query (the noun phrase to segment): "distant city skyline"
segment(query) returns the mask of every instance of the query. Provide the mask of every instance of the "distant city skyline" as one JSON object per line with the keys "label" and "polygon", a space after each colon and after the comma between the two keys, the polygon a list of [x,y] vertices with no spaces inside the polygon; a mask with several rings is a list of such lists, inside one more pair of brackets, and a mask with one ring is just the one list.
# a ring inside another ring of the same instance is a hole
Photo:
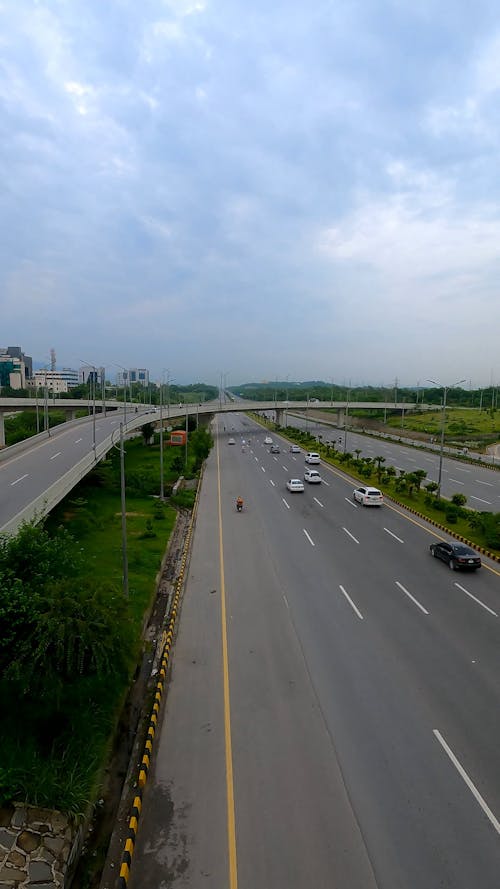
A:
{"label": "distant city skyline", "polygon": [[71,3],[26,2],[1,4],[0,148],[3,188],[0,216],[0,340],[19,343],[44,366],[54,346],[59,366],[147,367],[155,380],[166,370],[177,380],[218,383],[223,372],[234,386],[253,379],[317,378],[387,385],[397,377],[405,387],[429,377],[449,385],[465,377],[476,388],[500,380],[499,332],[500,180],[498,173],[500,57],[500,9],[489,0],[433,4],[371,0],[358,4],[244,3],[239,0],[150,0],[144,5],[125,0],[75,0]]}

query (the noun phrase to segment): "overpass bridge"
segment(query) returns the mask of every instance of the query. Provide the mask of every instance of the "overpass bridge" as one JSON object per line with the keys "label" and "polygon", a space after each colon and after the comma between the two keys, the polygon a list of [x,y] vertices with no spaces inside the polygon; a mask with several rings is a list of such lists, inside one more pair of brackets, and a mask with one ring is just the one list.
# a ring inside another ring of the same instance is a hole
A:
{"label": "overpass bridge", "polygon": [[[46,400],[41,399],[16,397],[0,398],[0,448],[5,448],[5,416],[28,410],[35,411],[43,416],[41,425],[48,426],[48,421],[44,422],[45,416],[52,411],[65,413],[67,421],[75,420],[78,411],[85,411],[88,416],[105,415],[110,411],[120,411],[124,413],[124,423],[139,411],[159,414],[162,409],[164,419],[196,414],[197,415],[246,411],[261,412],[275,411],[276,421],[281,426],[286,412],[294,410],[327,410],[335,411],[338,425],[343,425],[346,412],[351,409],[362,410],[388,410],[402,413],[414,410],[436,410],[436,406],[432,405],[402,402],[385,402],[313,401],[309,400],[297,401],[248,401],[241,399],[226,401],[219,399],[197,404],[168,404],[161,407],[136,403],[108,400],[92,400],[51,398]],[[44,429],[45,435],[50,430]]]}
{"label": "overpass bridge", "polygon": [[[288,411],[311,411],[329,409],[335,411],[337,422],[342,423],[347,411],[355,405],[357,409],[383,409],[407,411],[418,407],[409,403],[277,401],[260,402],[239,400],[225,401],[221,399],[199,404],[169,404],[159,407],[110,401],[105,404],[76,400],[51,400],[46,410],[65,410],[68,421],[39,433],[14,445],[0,449],[0,532],[14,533],[23,521],[40,520],[72,490],[84,476],[94,468],[121,439],[134,434],[146,423],[168,427],[171,421],[180,421],[194,415],[200,422],[208,422],[216,414],[228,414],[251,411],[258,413],[274,412],[278,423],[282,423],[283,415]],[[0,402],[0,415],[11,414],[36,407],[36,400],[24,398],[2,398]],[[86,416],[75,419],[76,411],[87,410]]]}

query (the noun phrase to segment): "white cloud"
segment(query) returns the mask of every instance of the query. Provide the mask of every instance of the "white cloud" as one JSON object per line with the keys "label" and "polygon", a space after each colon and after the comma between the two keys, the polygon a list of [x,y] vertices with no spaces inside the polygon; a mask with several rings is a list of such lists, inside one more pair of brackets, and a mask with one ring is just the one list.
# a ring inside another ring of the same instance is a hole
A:
{"label": "white cloud", "polygon": [[454,102],[431,102],[424,113],[424,125],[433,135],[441,138],[456,135],[463,139],[467,134],[489,140],[498,138],[498,114],[491,114],[490,101],[500,95],[500,34],[496,33],[484,41],[469,62],[462,76],[463,86],[457,85],[458,96]]}
{"label": "white cloud", "polygon": [[202,13],[206,10],[207,4],[201,0],[163,0],[163,5],[169,9],[175,14],[180,17],[185,17]]}

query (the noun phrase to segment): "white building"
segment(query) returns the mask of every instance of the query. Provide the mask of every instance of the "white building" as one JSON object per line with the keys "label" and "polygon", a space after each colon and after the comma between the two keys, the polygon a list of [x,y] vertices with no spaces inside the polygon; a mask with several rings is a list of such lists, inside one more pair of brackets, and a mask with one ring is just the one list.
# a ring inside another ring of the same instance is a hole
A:
{"label": "white building", "polygon": [[105,367],[97,367],[86,365],[79,369],[78,374],[79,384],[85,384],[92,380],[100,385],[105,378]]}
{"label": "white building", "polygon": [[36,388],[46,388],[51,392],[55,394],[68,392],[72,388],[79,384],[78,371],[67,368],[64,368],[60,371],[55,371],[42,369],[35,372],[34,377],[34,384]]}
{"label": "white building", "polygon": [[122,387],[128,386],[134,384],[139,384],[146,388],[149,384],[149,370],[142,368],[129,368],[131,369],[118,372],[116,378],[117,386]]}

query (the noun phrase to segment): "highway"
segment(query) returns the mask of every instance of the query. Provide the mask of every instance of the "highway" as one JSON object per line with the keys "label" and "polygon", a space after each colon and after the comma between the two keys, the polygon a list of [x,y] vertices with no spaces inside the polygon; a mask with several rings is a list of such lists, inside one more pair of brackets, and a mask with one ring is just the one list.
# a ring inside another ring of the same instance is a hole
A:
{"label": "highway", "polygon": [[[189,572],[172,665],[172,674],[145,794],[129,885],[133,889],[256,889],[498,889],[500,868],[500,566],[487,560],[476,574],[457,574],[429,556],[429,543],[441,536],[434,528],[386,503],[381,509],[358,507],[352,500],[353,483],[341,472],[321,466],[324,483],[290,495],[285,479],[303,476],[304,455],[269,454],[263,430],[242,414],[232,417],[233,431],[219,432],[204,475]],[[245,511],[238,516],[233,505],[238,493],[245,499]]]}
{"label": "highway", "polygon": [[[17,453],[8,449],[2,455],[3,459],[0,463],[0,531],[12,517],[20,512],[68,472],[85,456],[92,453],[94,440],[93,418],[89,417],[86,421],[71,421],[52,428],[49,436],[38,438],[27,450]],[[116,439],[119,440],[119,424],[124,421],[124,414],[114,411],[106,416],[96,413],[95,434],[96,450],[116,429]],[[127,410],[127,420],[143,415],[147,419],[158,416],[141,409],[137,413]]]}
{"label": "highway", "polygon": [[[467,498],[467,506],[478,511],[500,512],[500,471],[452,458],[445,455],[443,461],[441,487],[443,496],[449,498],[455,493],[464,494]],[[346,450],[353,453],[359,448],[362,457],[370,457],[383,456],[386,466],[393,466],[406,472],[413,472],[418,469],[427,471],[427,477],[423,484],[438,480],[439,462],[439,445],[433,445],[433,452],[413,446],[408,446],[384,439],[357,433],[348,429]],[[344,451],[345,430],[322,424],[313,418],[306,419],[287,414],[287,421],[289,425],[308,430],[314,436],[322,435],[322,441],[335,443],[337,450]]]}

